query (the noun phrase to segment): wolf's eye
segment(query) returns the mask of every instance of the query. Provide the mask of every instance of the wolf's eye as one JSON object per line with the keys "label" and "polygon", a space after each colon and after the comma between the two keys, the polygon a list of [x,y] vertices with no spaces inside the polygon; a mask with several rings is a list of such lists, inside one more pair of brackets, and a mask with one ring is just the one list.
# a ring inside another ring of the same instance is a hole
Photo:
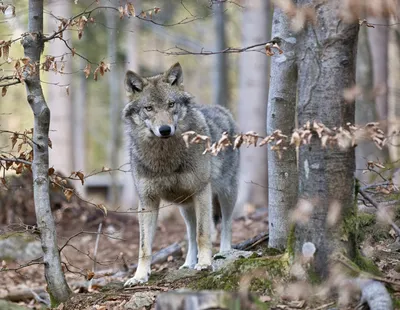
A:
{"label": "wolf's eye", "polygon": [[146,105],[145,110],[150,112],[151,111],[153,110],[153,107],[149,106],[147,106]]}
{"label": "wolf's eye", "polygon": [[169,102],[168,104],[169,108],[173,108],[175,104],[175,102]]}

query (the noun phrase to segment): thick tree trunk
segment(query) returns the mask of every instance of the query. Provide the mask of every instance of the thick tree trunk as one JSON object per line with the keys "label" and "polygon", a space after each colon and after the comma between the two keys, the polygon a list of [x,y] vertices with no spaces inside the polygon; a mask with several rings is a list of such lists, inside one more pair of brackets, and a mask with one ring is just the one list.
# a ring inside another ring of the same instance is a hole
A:
{"label": "thick tree trunk", "polygon": [[[296,39],[294,34],[290,29],[289,21],[285,13],[279,8],[275,8],[273,19],[272,37],[278,37],[282,39],[281,47],[284,52],[282,55],[276,55],[272,57],[270,86],[267,119],[267,134],[271,134],[276,130],[282,130],[283,134],[291,133],[296,126],[296,92],[297,80],[296,49],[295,45]],[[269,199],[268,208],[269,232],[269,247],[282,249],[286,247],[289,225],[289,212],[295,205],[297,201],[298,181],[298,177],[296,151],[294,148],[290,148],[282,153],[282,157],[280,160],[275,151],[268,150],[268,195]]]}
{"label": "thick tree trunk", "polygon": [[40,73],[39,69],[40,55],[43,50],[43,0],[29,0],[29,33],[23,37],[22,43],[26,57],[30,59],[31,63],[35,66],[35,71],[31,70],[26,70],[24,75],[28,100],[34,115],[34,134],[33,139],[36,143],[33,145],[34,159],[32,164],[33,178],[34,182],[33,185],[35,209],[37,220],[37,225],[40,232],[42,247],[44,254],[43,259],[45,270],[45,276],[51,298],[53,304],[57,304],[68,299],[71,292],[67,284],[62,270],[57,243],[55,224],[51,211],[49,195],[49,185],[48,170],[49,166],[48,157],[48,137],[50,121],[50,111],[44,98],[40,81]]}
{"label": "thick tree trunk", "polygon": [[[48,47],[50,55],[59,56],[68,53],[64,57],[64,71],[68,74],[62,74],[54,72],[50,70],[47,74],[49,80],[55,82],[59,85],[49,85],[47,98],[51,112],[51,117],[50,138],[52,142],[52,148],[49,155],[50,166],[52,166],[57,170],[68,176],[74,169],[73,164],[75,155],[72,142],[73,132],[72,120],[73,108],[72,98],[67,92],[65,86],[70,86],[72,82],[72,57],[69,50],[61,40],[55,39],[50,42]],[[64,1],[50,0],[49,5],[51,13],[58,17],[70,18],[72,15],[71,7],[72,1]],[[54,18],[49,19],[48,33],[52,33],[58,29],[59,21]],[[69,30],[63,33],[64,40],[69,40],[71,36]],[[62,68],[61,58],[57,57],[56,59],[58,71]],[[71,87],[70,92],[73,93],[74,91]]]}
{"label": "thick tree trunk", "polygon": [[[369,95],[374,86],[373,79],[373,71],[371,53],[367,35],[368,29],[367,27],[361,27],[359,33],[357,59],[356,80],[357,86],[361,89],[362,95],[356,99],[356,109],[355,120],[356,124],[361,125],[374,121],[378,119],[375,106],[375,99]],[[367,182],[371,178],[371,174],[363,174],[362,172],[366,167],[367,162],[370,160],[374,161],[382,155],[382,152],[370,141],[363,141],[358,144],[355,151],[356,157],[356,176],[359,180]]]}
{"label": "thick tree trunk", "polygon": [[[221,105],[226,107],[228,104],[228,81],[227,54],[223,53],[215,55],[215,73],[214,94],[214,98],[213,103]],[[215,32],[216,50],[220,51],[226,48],[226,41],[225,20],[224,3],[219,3],[214,5],[214,9],[215,13],[214,18]]]}
{"label": "thick tree trunk", "polygon": [[[332,0],[325,2],[313,1],[314,5],[319,5],[316,11],[317,25],[307,24],[299,36],[298,55],[299,76],[298,89],[298,118],[299,126],[304,124],[308,121],[318,120],[330,128],[344,126],[349,122],[354,124],[355,104],[344,102],[343,93],[344,89],[354,86],[355,80],[357,36],[359,28],[358,24],[347,24],[338,18],[338,10],[339,2]],[[340,150],[336,147],[331,149],[322,149],[319,138],[314,135],[311,144],[300,148],[299,157],[299,197],[309,200],[314,207],[313,212],[307,223],[302,225],[298,224],[295,231],[296,249],[300,250],[304,242],[312,242],[316,247],[315,268],[320,275],[325,276],[329,270],[326,265],[331,254],[337,251],[343,252],[352,257],[352,243],[343,240],[340,222],[328,228],[326,221],[329,207],[335,200],[340,206],[340,214],[349,215],[353,207],[354,185],[353,175],[355,167],[354,149]],[[309,4],[309,0],[298,0],[299,4]]]}
{"label": "thick tree trunk", "polygon": [[[255,131],[260,134],[265,134],[265,125],[268,94],[268,57],[262,52],[259,53],[253,52],[240,54],[239,65],[239,92],[238,115],[239,130],[244,133],[248,131]],[[235,214],[237,216],[244,214],[244,205],[249,204],[257,206],[267,206],[268,197],[267,150],[263,148],[258,149],[241,147],[239,194]],[[248,0],[242,5],[245,7],[242,19],[242,46],[247,46],[269,40],[268,25],[269,8],[268,1],[262,0]]]}

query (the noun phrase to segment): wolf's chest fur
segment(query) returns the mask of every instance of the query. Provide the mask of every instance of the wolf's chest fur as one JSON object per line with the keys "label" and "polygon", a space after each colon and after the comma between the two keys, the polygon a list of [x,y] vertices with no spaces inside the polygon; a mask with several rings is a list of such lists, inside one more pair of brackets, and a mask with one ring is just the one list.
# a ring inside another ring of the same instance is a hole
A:
{"label": "wolf's chest fur", "polygon": [[186,147],[182,138],[178,136],[166,140],[154,139],[136,145],[132,155],[132,165],[138,187],[150,197],[159,197],[167,201],[174,202],[190,201],[192,196],[210,182],[211,166],[209,155],[202,155],[202,145],[193,145],[189,148]]}

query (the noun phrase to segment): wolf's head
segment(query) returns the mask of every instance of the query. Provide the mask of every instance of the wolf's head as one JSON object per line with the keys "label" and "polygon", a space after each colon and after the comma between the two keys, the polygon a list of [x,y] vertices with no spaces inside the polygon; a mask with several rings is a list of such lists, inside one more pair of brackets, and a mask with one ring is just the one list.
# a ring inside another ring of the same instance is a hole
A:
{"label": "wolf's head", "polygon": [[187,110],[187,105],[190,103],[191,95],[183,90],[183,76],[182,69],[179,63],[177,63],[164,73],[156,76],[145,78],[131,71],[127,71],[125,78],[125,88],[130,101],[123,110],[123,117],[127,122],[128,126],[135,128],[146,129],[141,131],[141,133],[150,136],[162,138],[168,138],[174,135],[178,129],[178,121],[185,117]]}

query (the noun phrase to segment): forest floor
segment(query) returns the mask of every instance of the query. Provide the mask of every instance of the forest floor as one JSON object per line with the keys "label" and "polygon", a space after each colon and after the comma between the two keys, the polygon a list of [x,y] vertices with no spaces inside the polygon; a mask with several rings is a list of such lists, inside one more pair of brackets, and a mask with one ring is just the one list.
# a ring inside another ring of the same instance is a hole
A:
{"label": "forest floor", "polygon": [[[185,244],[185,226],[179,212],[174,212],[173,216],[159,224],[154,241],[153,253],[166,248],[172,244],[179,243],[182,251],[174,252],[161,262],[153,265],[151,281],[147,284],[128,289],[123,289],[123,283],[132,275],[123,272],[127,266],[131,266],[137,262],[139,232],[136,217],[130,215],[111,213],[105,218],[99,210],[94,211],[92,207],[83,208],[78,203],[64,205],[54,213],[56,217],[59,246],[64,247],[61,254],[65,269],[67,280],[74,293],[73,297],[58,308],[65,310],[94,309],[98,310],[115,309],[132,309],[132,295],[138,300],[147,299],[141,309],[154,309],[156,294],[187,287],[220,288],[236,291],[243,309],[335,309],[337,300],[332,298],[324,299],[306,298],[302,292],[297,292],[298,297],[290,296],[282,291],[282,284],[287,278],[268,281],[257,279],[258,285],[246,283],[245,275],[250,270],[238,265],[234,267],[246,271],[239,277],[232,280],[223,279],[224,274],[218,274],[217,280],[208,278],[208,272],[190,272],[183,276],[179,276],[170,281],[171,275],[177,275],[179,266],[184,262]],[[42,301],[46,302],[45,283],[42,264],[36,264],[16,270],[21,265],[11,261],[4,260],[0,274],[0,298],[6,298],[31,309],[42,309],[47,308]],[[364,222],[366,236],[361,250],[367,253],[381,272],[381,277],[400,283],[400,244],[392,230],[386,227],[378,228],[373,225],[373,216],[368,216]],[[246,219],[235,220],[233,224],[233,243],[236,244],[253,237],[268,230],[267,213],[265,208],[250,211]],[[0,227],[1,235],[10,235],[14,231],[29,233],[32,227],[20,224]],[[260,256],[252,261],[261,261],[271,257],[269,252],[265,252],[266,240],[250,249],[259,252]],[[275,276],[280,272],[269,268],[261,277]],[[95,255],[96,240],[100,222],[102,227],[98,240],[98,249]],[[348,306],[340,309],[354,309],[357,300],[353,300]],[[92,286],[88,288],[88,278],[93,277]],[[400,292],[395,290],[393,294],[400,299]],[[102,270],[109,270],[107,274],[102,274]],[[93,275],[94,258],[96,267]],[[218,242],[213,249],[218,250]],[[38,239],[33,235],[32,240]]]}

